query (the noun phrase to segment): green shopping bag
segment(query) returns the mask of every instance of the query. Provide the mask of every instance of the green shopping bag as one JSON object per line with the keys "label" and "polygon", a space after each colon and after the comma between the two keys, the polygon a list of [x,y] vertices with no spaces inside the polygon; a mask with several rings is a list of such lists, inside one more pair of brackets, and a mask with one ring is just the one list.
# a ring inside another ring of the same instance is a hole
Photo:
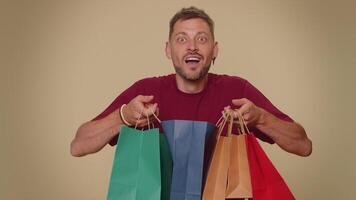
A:
{"label": "green shopping bag", "polygon": [[169,200],[170,198],[171,184],[173,167],[173,163],[171,154],[166,136],[164,134],[160,134],[160,151],[161,177],[161,200]]}
{"label": "green shopping bag", "polygon": [[115,154],[109,188],[107,196],[107,200],[157,200],[161,199],[161,174],[160,151],[160,138],[159,129],[139,130],[125,126],[124,125],[121,129]]}

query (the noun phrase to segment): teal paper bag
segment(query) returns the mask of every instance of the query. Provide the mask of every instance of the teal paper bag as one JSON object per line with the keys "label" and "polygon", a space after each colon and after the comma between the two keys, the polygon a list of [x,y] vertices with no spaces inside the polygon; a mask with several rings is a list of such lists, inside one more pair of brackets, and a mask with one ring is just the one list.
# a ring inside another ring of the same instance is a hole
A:
{"label": "teal paper bag", "polygon": [[151,129],[143,131],[124,126],[121,129],[115,154],[109,188],[107,196],[107,200],[157,200],[161,199],[161,174],[160,151],[160,138],[159,129]]}

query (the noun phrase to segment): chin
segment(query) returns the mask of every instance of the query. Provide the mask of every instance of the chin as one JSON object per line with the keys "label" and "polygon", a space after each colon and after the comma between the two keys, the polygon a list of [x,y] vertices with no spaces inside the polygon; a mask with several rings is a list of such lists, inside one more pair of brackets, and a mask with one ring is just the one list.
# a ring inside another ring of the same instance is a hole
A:
{"label": "chin", "polygon": [[179,76],[188,81],[199,81],[203,79],[207,76],[208,72],[209,71],[203,70],[198,71],[200,72],[185,72],[180,70],[176,70],[176,72]]}
{"label": "chin", "polygon": [[210,66],[211,65],[203,67],[199,66],[198,69],[194,70],[194,71],[187,69],[183,69],[186,67],[188,68],[188,66],[181,67],[174,66],[176,73],[181,77],[186,80],[191,81],[198,81],[206,77],[209,71],[210,67]]}
{"label": "chin", "polygon": [[198,81],[202,79],[204,77],[196,76],[187,76],[183,78],[189,81]]}

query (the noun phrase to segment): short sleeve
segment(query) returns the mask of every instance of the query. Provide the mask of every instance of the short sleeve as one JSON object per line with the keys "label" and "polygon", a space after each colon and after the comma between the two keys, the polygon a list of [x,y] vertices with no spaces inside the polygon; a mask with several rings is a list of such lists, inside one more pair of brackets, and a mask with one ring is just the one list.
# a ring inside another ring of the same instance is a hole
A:
{"label": "short sleeve", "polygon": [[[121,107],[121,105],[129,103],[130,101],[140,93],[141,87],[140,81],[138,81],[128,88],[117,97],[116,98],[106,109],[91,121],[103,119],[104,118],[113,112],[120,107]],[[114,145],[117,143],[118,135],[117,135],[108,143],[113,146]]]}
{"label": "short sleeve", "polygon": [[[244,96],[255,104],[255,105],[264,109],[278,118],[285,121],[292,122],[293,122],[293,119],[292,119],[287,115],[281,111],[275,106],[271,103],[269,99],[264,96],[259,90],[250,83],[246,81],[244,89]],[[265,134],[256,128],[252,128],[254,129],[252,131],[257,135],[255,136],[266,142],[270,143],[274,143],[274,141],[269,137]]]}
{"label": "short sleeve", "polygon": [[140,90],[140,82],[138,81],[128,88],[117,97],[116,98],[106,109],[92,120],[92,121],[97,120],[104,118],[110,114],[118,108],[122,106],[120,105],[126,104],[132,100],[133,98],[137,96]]}

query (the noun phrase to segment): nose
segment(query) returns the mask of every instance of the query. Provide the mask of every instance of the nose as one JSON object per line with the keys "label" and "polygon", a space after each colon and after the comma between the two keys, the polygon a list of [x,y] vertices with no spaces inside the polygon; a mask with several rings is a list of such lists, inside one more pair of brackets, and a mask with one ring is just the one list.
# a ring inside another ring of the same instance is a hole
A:
{"label": "nose", "polygon": [[194,52],[198,51],[198,46],[195,40],[191,40],[188,42],[188,46],[187,47],[188,51],[193,51]]}

